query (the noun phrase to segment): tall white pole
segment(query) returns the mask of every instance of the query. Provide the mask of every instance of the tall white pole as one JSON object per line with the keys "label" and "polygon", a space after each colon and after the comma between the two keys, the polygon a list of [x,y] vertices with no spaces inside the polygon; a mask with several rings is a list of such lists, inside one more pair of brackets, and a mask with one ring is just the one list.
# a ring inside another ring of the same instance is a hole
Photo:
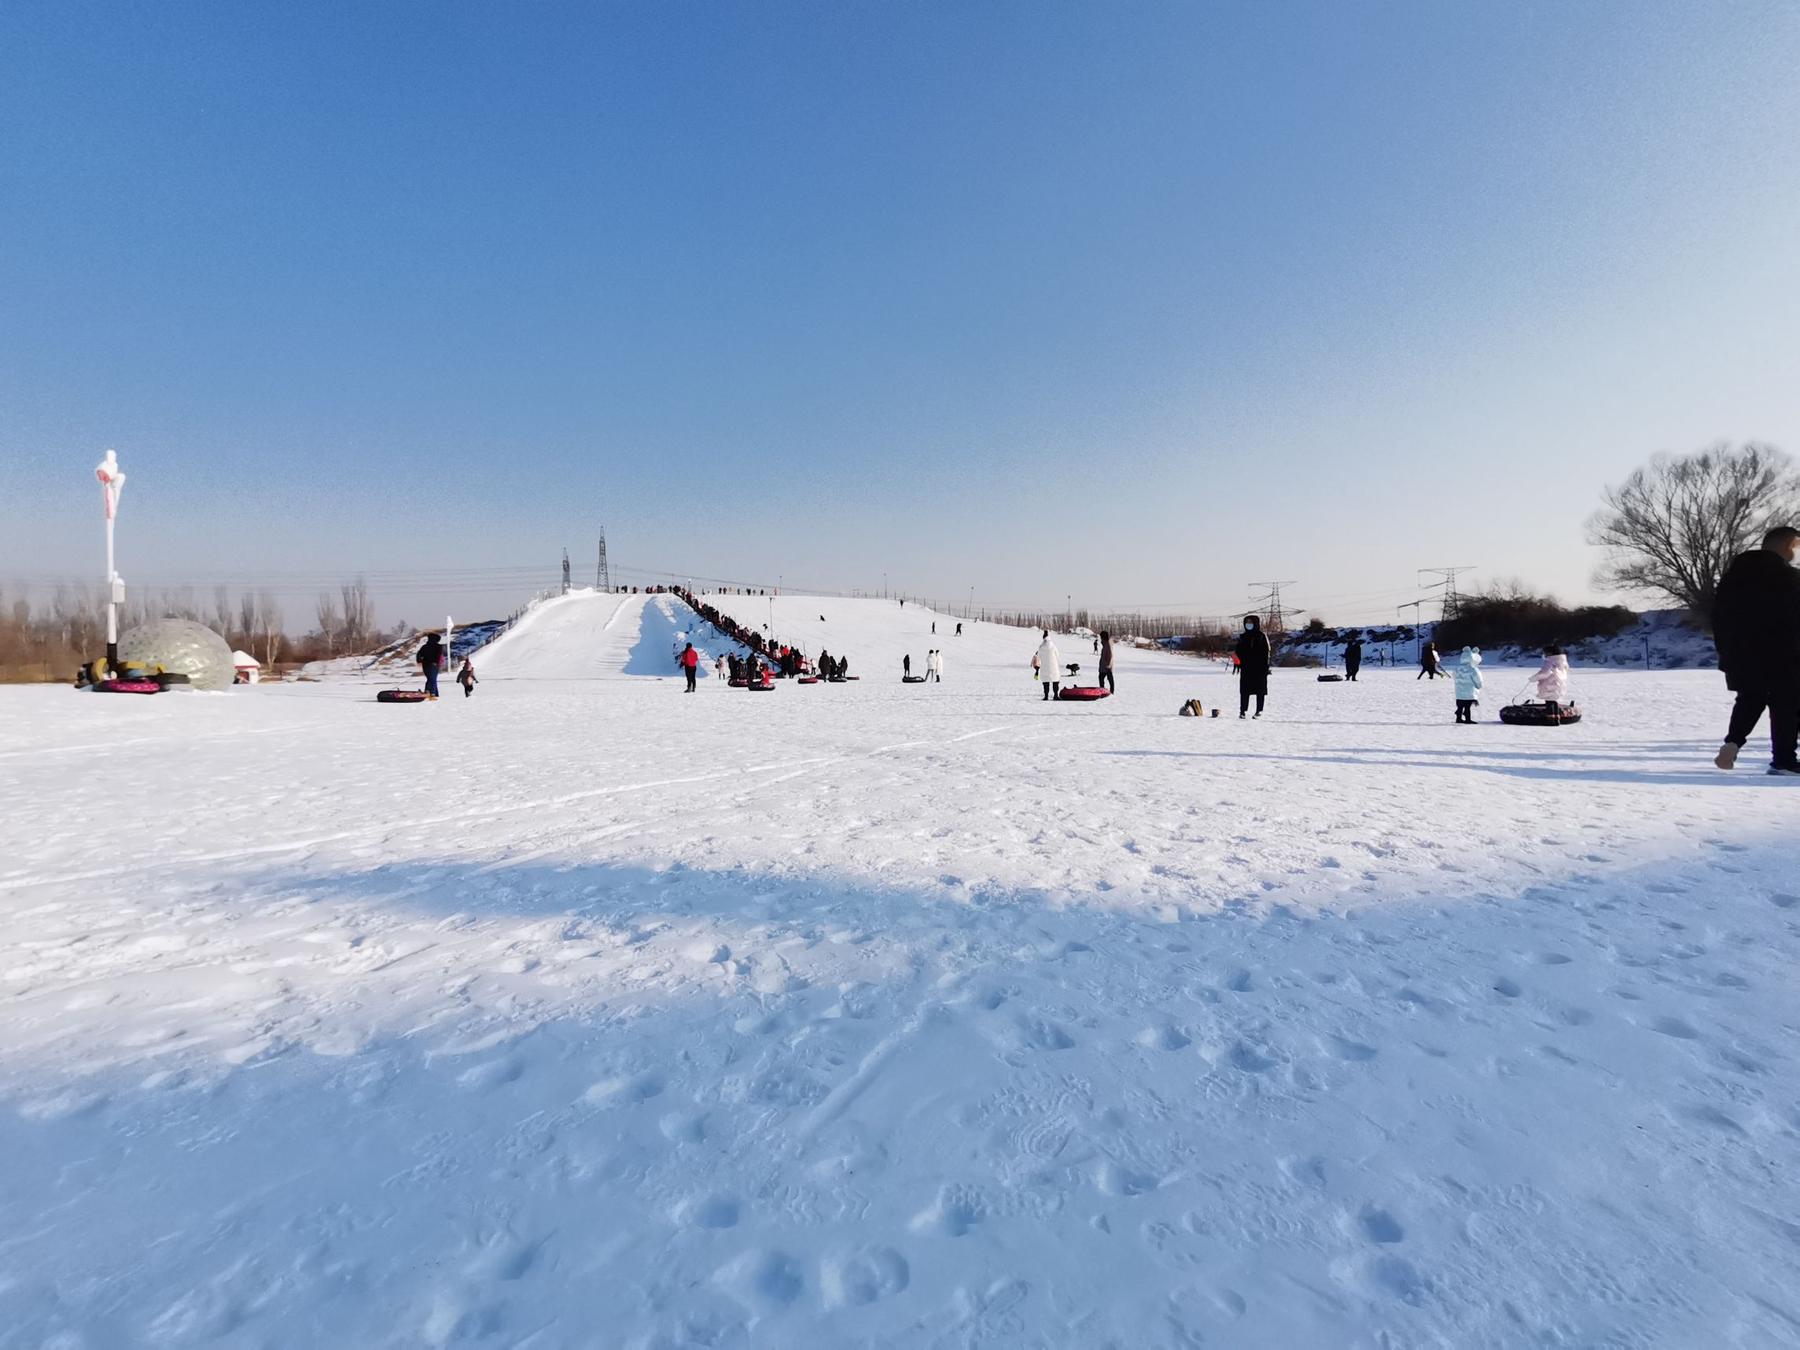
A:
{"label": "tall white pole", "polygon": [[102,484],[106,529],[107,573],[107,639],[106,662],[109,674],[116,674],[118,663],[118,635],[117,608],[122,599],[122,586],[116,570],[114,542],[114,527],[119,498],[125,481],[125,474],[119,469],[116,452],[108,448],[102,462],[95,470],[96,479]]}

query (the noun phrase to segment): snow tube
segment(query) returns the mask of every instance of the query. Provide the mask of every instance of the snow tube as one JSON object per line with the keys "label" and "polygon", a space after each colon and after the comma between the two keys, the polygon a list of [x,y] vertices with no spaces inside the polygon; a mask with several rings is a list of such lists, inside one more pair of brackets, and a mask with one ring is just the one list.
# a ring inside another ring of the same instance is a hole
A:
{"label": "snow tube", "polygon": [[734,688],[743,688],[747,687],[747,680],[741,677],[728,680],[729,687]]}
{"label": "snow tube", "polygon": [[1329,682],[1344,682],[1344,677],[1337,674],[1326,674],[1317,676],[1317,681],[1322,683]]}
{"label": "snow tube", "polygon": [[822,681],[816,676],[802,676],[797,678],[797,683],[801,685],[816,685]]}
{"label": "snow tube", "polygon": [[926,682],[924,676],[903,676],[902,682],[905,684],[917,684]]}
{"label": "snow tube", "polygon": [[156,680],[143,678],[112,678],[100,682],[93,686],[94,692],[125,694],[155,694],[163,691],[162,684]]}
{"label": "snow tube", "polygon": [[1058,700],[1063,701],[1089,702],[1110,697],[1111,691],[1102,686],[1069,686],[1061,689],[1057,695]]}
{"label": "snow tube", "polygon": [[376,698],[379,703],[421,703],[427,700],[427,695],[423,690],[400,689],[386,689],[378,692]]}
{"label": "snow tube", "polygon": [[1502,707],[1499,714],[1501,721],[1509,725],[1554,726],[1578,723],[1582,717],[1581,711],[1574,704],[1560,705],[1553,711],[1546,703],[1523,703]]}

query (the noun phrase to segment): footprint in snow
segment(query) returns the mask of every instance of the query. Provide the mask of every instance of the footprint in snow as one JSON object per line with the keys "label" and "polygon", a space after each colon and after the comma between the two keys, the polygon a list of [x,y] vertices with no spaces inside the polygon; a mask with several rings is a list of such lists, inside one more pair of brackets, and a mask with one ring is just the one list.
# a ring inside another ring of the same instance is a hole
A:
{"label": "footprint in snow", "polygon": [[589,1088],[582,1098],[587,1104],[600,1107],[612,1107],[634,1105],[658,1096],[664,1089],[664,1082],[660,1075],[652,1071],[633,1075],[627,1075],[601,1080]]}
{"label": "footprint in snow", "polygon": [[1376,1048],[1360,1042],[1331,1034],[1325,1038],[1326,1050],[1336,1058],[1349,1062],[1364,1062],[1374,1059],[1378,1053]]}
{"label": "footprint in snow", "polygon": [[685,1226],[707,1229],[724,1229],[736,1227],[740,1216],[740,1205],[736,1198],[727,1194],[716,1193],[693,1198],[677,1206],[674,1217],[676,1222]]}
{"label": "footprint in snow", "polygon": [[1387,1210],[1373,1206],[1365,1206],[1358,1216],[1358,1225],[1365,1236],[1373,1242],[1384,1245],[1398,1243],[1404,1239],[1404,1228]]}
{"label": "footprint in snow", "polygon": [[1700,1032],[1684,1021],[1676,1017],[1662,1016],[1656,1018],[1649,1024],[1652,1030],[1673,1038],[1686,1040],[1697,1039]]}
{"label": "footprint in snow", "polygon": [[1164,1051],[1173,1051],[1182,1049],[1191,1044],[1191,1039],[1171,1024],[1153,1024],[1142,1029],[1135,1038],[1137,1044],[1148,1049]]}
{"label": "footprint in snow", "polygon": [[824,1303],[829,1307],[862,1306],[904,1291],[910,1282],[910,1266],[899,1253],[884,1245],[849,1251],[825,1258],[821,1263],[820,1282]]}

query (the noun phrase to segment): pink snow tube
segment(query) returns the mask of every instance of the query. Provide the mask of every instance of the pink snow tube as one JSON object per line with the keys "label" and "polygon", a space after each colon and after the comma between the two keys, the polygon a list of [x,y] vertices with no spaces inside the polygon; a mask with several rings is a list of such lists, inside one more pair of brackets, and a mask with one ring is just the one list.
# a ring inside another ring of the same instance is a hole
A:
{"label": "pink snow tube", "polygon": [[129,694],[155,694],[163,691],[163,686],[157,681],[150,679],[127,679],[115,678],[102,681],[94,686],[95,691],[106,693]]}

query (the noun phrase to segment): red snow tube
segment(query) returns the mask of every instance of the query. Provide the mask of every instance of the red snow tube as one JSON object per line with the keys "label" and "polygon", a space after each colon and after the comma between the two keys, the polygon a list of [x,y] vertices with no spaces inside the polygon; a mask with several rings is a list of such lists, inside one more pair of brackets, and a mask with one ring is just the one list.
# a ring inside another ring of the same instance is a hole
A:
{"label": "red snow tube", "polygon": [[1102,686],[1069,686],[1061,689],[1056,697],[1061,701],[1089,702],[1110,697],[1111,691]]}
{"label": "red snow tube", "polygon": [[801,685],[815,685],[821,682],[819,678],[815,676],[802,676],[797,679],[797,683]]}
{"label": "red snow tube", "polygon": [[427,700],[427,694],[421,690],[399,689],[386,689],[377,693],[376,700],[382,703],[421,703]]}
{"label": "red snow tube", "polygon": [[740,678],[731,679],[727,682],[730,688],[743,688],[747,687],[747,680]]}
{"label": "red snow tube", "polygon": [[759,684],[747,686],[749,690],[753,692],[774,690],[775,686],[772,680],[766,678]]}
{"label": "red snow tube", "polygon": [[115,678],[102,681],[94,686],[96,692],[124,694],[155,694],[163,691],[163,687],[157,680],[136,678]]}

